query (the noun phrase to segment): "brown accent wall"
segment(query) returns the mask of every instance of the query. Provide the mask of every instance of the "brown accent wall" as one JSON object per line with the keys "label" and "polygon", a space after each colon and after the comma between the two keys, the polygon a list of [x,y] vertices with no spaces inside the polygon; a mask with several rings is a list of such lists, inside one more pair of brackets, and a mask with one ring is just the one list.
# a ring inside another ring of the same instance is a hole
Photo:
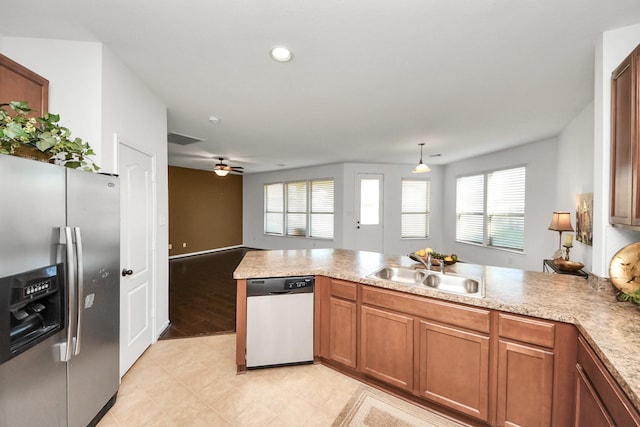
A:
{"label": "brown accent wall", "polygon": [[[170,256],[238,245],[242,245],[242,176],[230,174],[224,177],[218,177],[214,172],[169,166],[168,174],[169,218],[169,242],[172,248],[168,251]],[[187,247],[182,247],[185,242]]]}

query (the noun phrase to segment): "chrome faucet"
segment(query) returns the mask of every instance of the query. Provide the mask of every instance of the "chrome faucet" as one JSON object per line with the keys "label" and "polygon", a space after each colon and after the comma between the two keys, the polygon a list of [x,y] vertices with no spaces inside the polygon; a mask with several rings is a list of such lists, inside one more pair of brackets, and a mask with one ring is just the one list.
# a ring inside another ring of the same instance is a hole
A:
{"label": "chrome faucet", "polygon": [[431,271],[432,269],[432,262],[433,258],[431,252],[429,252],[427,257],[426,268],[427,270]]}
{"label": "chrome faucet", "polygon": [[425,262],[423,258],[418,256],[413,253],[412,253],[408,255],[410,259],[411,259],[420,263],[424,265],[427,270],[431,270],[431,254],[429,254],[427,263]]}
{"label": "chrome faucet", "polygon": [[437,260],[439,265],[441,274],[444,275],[445,273],[445,267],[444,260],[440,259]]}

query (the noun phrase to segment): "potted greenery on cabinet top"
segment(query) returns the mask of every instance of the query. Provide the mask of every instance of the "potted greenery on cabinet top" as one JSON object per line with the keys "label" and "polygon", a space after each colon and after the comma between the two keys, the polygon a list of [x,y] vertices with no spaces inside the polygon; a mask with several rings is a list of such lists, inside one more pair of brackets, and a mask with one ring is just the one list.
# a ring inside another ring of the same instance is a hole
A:
{"label": "potted greenery on cabinet top", "polygon": [[[71,131],[67,128],[59,125],[60,115],[46,113],[41,117],[27,117],[32,110],[26,102],[13,101],[8,104],[0,104],[0,153],[13,155],[46,161],[74,169],[81,169],[92,172],[100,170],[88,156],[95,155],[88,143],[84,143],[80,138],[71,138]],[[9,107],[13,112],[8,111],[5,107]]]}

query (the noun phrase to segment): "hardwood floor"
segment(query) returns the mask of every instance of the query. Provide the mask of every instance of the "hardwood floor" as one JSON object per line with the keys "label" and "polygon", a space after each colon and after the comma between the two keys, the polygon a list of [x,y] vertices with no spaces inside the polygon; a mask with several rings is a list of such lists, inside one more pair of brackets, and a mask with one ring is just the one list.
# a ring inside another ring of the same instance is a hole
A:
{"label": "hardwood floor", "polygon": [[237,248],[213,253],[169,260],[169,317],[171,325],[159,339],[165,339],[191,337],[221,333],[235,332],[236,294],[236,283],[232,276],[233,272],[249,248]]}

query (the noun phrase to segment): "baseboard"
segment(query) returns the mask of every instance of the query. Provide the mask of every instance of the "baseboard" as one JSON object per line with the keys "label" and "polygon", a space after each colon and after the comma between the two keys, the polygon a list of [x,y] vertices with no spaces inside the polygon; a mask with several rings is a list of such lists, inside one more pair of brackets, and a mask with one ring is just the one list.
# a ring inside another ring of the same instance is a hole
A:
{"label": "baseboard", "polygon": [[169,256],[169,260],[187,257],[205,254],[219,252],[234,249],[244,248],[246,246],[242,245],[234,245],[236,246],[232,246],[207,250],[197,252],[193,252],[184,254],[180,254],[171,256]]}

